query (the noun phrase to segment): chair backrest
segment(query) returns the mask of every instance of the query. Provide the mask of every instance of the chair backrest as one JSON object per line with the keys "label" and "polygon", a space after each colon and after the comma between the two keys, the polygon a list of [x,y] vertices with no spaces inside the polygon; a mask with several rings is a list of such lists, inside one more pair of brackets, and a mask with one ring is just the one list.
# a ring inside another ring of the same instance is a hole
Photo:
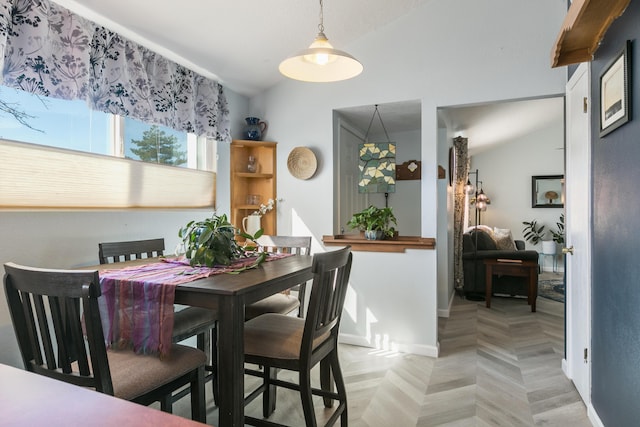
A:
{"label": "chair backrest", "polygon": [[264,235],[255,240],[260,246],[262,250],[273,253],[292,253],[300,255],[311,255],[311,236],[290,236],[268,235]]}
{"label": "chair backrest", "polygon": [[40,269],[8,263],[4,265],[5,271],[4,282],[7,301],[15,333],[26,370],[39,374],[81,386],[93,388],[101,392],[113,395],[113,387],[108,363],[105,343],[98,305],[100,290],[98,271],[93,271]]}
{"label": "chair backrest", "polygon": [[329,333],[334,345],[337,341],[338,331],[343,309],[349,280],[352,261],[352,255],[350,245],[340,250],[316,254],[313,258],[312,270],[314,275],[312,285],[309,305],[303,335],[301,353],[302,358],[312,353],[314,340]]}
{"label": "chair backrest", "polygon": [[116,242],[107,242],[99,243],[99,260],[100,264],[107,264],[112,262],[127,261],[133,259],[149,258],[162,255],[165,248],[164,238],[157,239]]}

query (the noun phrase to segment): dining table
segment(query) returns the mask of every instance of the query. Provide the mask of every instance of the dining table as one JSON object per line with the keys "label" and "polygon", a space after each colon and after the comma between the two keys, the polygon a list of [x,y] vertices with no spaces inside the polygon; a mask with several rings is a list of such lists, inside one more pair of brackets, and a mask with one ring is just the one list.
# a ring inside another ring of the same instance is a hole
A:
{"label": "dining table", "polygon": [[0,414],[0,426],[34,426],[65,427],[79,425],[90,427],[153,427],[157,426],[176,427],[204,427],[204,424],[102,393],[4,364],[0,364],[0,400],[2,407]]}
{"label": "dining table", "polygon": [[[312,255],[293,255],[263,263],[257,267],[234,273],[218,274],[175,285],[175,304],[215,309],[218,313],[218,378],[219,390],[218,409],[219,417],[217,425],[221,427],[244,427],[244,316],[245,306],[309,280],[313,278],[312,268]],[[96,266],[81,267],[80,269],[113,270],[161,262],[161,258],[144,258],[140,259]]]}

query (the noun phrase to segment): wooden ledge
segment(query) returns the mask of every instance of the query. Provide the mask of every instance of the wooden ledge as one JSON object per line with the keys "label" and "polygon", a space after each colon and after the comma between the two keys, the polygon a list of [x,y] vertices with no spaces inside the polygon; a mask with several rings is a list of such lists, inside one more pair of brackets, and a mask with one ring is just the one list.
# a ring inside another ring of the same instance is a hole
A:
{"label": "wooden ledge", "polygon": [[583,62],[590,62],[598,46],[612,22],[624,12],[631,0],[573,0],[561,28],[551,53],[551,68]]}
{"label": "wooden ledge", "polygon": [[322,239],[324,244],[328,246],[343,246],[350,245],[353,251],[383,252],[405,252],[406,249],[435,249],[435,238],[424,238],[416,236],[399,236],[392,240],[368,240],[359,234],[348,234],[344,235],[324,235]]}

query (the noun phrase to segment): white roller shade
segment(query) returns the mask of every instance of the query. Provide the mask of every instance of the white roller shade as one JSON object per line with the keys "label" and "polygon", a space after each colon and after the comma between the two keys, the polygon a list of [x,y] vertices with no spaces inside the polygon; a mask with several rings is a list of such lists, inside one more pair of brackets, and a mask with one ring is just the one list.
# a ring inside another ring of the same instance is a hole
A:
{"label": "white roller shade", "polygon": [[213,208],[215,204],[215,173],[211,172],[160,165],[137,161],[31,144],[0,140],[0,208],[16,209],[111,209],[134,208]]}

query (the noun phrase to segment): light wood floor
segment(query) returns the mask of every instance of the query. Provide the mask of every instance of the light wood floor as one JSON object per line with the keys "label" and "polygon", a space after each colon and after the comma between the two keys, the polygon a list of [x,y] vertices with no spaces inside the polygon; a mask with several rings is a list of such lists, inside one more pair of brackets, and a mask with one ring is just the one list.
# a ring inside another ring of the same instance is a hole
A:
{"label": "light wood floor", "polygon": [[[561,361],[564,347],[563,304],[538,297],[538,313],[531,313],[524,299],[492,298],[492,309],[486,309],[483,302],[472,302],[456,297],[449,318],[439,319],[440,355],[438,359],[345,345],[341,345],[340,356],[348,391],[349,427],[505,426],[552,426],[573,427],[590,426],[585,407],[573,385],[561,372]],[[296,393],[278,388],[278,404],[272,420],[294,426],[304,426],[301,406]],[[319,421],[328,418],[330,411],[323,408],[321,398],[316,399],[316,414]],[[189,417],[188,397],[176,404],[175,413]],[[208,423],[217,425],[217,411],[209,397]],[[260,417],[260,399],[248,406],[247,413]],[[255,381],[247,378],[247,388]]]}

